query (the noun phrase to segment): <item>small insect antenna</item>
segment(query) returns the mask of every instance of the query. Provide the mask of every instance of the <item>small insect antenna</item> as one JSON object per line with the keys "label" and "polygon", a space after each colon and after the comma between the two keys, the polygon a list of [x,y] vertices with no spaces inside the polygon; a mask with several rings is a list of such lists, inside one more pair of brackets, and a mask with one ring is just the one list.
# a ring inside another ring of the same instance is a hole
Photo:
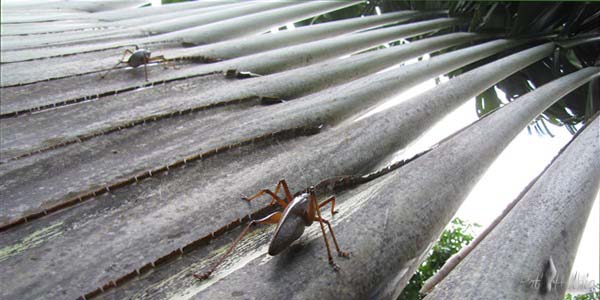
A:
{"label": "small insect antenna", "polygon": [[[322,193],[326,193],[330,195],[335,193],[336,188],[339,184],[343,184],[347,181],[351,181],[355,180],[356,175],[349,175],[346,173],[341,173],[342,170],[337,170],[331,176],[327,177],[318,183],[319,184],[315,185],[321,189]],[[324,167],[327,171],[331,165],[335,163],[335,159],[326,160],[326,163]]]}
{"label": "small insect antenna", "polygon": [[[306,190],[310,188],[310,184],[308,180],[307,181],[307,176],[305,176],[305,174],[299,166],[298,164],[294,163],[295,166],[298,170],[300,174],[302,179],[304,179],[305,183],[304,185],[305,189]],[[286,150],[277,139],[275,142],[282,150],[282,152],[286,152]]]}

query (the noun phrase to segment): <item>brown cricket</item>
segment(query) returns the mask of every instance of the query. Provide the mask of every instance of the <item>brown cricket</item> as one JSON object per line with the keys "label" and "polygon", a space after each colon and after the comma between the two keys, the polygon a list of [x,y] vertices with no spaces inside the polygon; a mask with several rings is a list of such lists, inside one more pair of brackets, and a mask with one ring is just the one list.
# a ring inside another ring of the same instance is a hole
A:
{"label": "brown cricket", "polygon": [[[99,77],[104,78],[111,71],[118,67],[120,64],[125,64],[131,67],[135,68],[144,64],[145,80],[148,81],[147,64],[153,62],[160,62],[164,64],[165,68],[167,67],[167,63],[169,62],[163,55],[152,57],[150,51],[146,49],[141,49],[136,45],[134,51],[127,49],[124,51],[123,55],[116,65],[112,68]],[[124,59],[129,53],[130,57],[125,61]]]}
{"label": "brown cricket", "polygon": [[[268,254],[274,256],[280,253],[289,246],[302,235],[306,227],[310,226],[315,221],[319,222],[325,243],[329,262],[336,272],[339,269],[332,257],[328,239],[326,235],[324,223],[328,226],[334,245],[339,256],[344,257],[349,257],[349,253],[340,250],[340,249],[329,221],[321,217],[320,209],[331,202],[331,211],[332,215],[336,213],[334,209],[335,203],[335,197],[332,196],[323,202],[318,203],[315,195],[314,187],[311,186],[307,191],[293,197],[289,190],[286,181],[282,179],[278,183],[274,192],[268,189],[261,190],[253,196],[248,198],[244,196],[242,199],[249,201],[261,196],[266,193],[272,197],[271,205],[278,203],[284,208],[283,212],[279,211],[273,213],[261,219],[251,221],[229,248],[213,266],[207,272],[192,275],[198,279],[203,280],[208,278],[232,251],[238,243],[249,231],[252,226],[259,224],[278,224],[269,246]],[[282,187],[285,194],[285,200],[281,199],[278,194]]]}

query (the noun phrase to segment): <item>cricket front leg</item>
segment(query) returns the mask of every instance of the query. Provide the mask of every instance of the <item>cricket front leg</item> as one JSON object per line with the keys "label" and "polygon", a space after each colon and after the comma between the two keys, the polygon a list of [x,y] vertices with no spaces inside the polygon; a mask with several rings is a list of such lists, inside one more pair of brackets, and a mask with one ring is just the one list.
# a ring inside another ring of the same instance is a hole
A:
{"label": "cricket front leg", "polygon": [[104,79],[109,73],[110,72],[115,69],[121,64],[124,62],[120,61],[118,63],[113,66],[113,67],[108,70],[103,74],[99,77],[102,79]]}
{"label": "cricket front leg", "polygon": [[124,61],[127,62],[124,60],[127,55],[133,55],[134,52],[128,49],[127,49],[125,50],[124,50],[123,54],[120,60],[122,62]]}
{"label": "cricket front leg", "polygon": [[148,82],[148,78],[147,67],[147,63],[144,63],[145,80],[147,82]]}
{"label": "cricket front leg", "polygon": [[124,61],[125,56],[128,54],[132,55],[130,54],[134,53],[130,50],[128,49],[126,49],[123,54],[120,60],[111,68],[105,73],[99,77],[102,79],[104,79],[108,74],[108,73],[117,68],[120,64],[124,63],[127,64],[127,61]]}

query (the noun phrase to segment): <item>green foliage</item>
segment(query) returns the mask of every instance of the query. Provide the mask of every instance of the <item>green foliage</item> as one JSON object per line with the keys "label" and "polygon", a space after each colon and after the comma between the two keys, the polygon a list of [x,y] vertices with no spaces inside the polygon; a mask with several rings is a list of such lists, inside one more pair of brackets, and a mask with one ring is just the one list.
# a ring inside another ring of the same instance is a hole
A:
{"label": "green foliage", "polygon": [[[409,9],[422,10],[432,10],[447,9],[450,16],[463,18],[469,20],[466,26],[457,30],[493,34],[500,37],[515,38],[532,38],[544,36],[556,42],[558,46],[553,56],[547,58],[525,69],[497,84],[496,88],[502,90],[510,101],[519,96],[555,79],[585,67],[600,64],[600,43],[598,39],[600,29],[597,25],[600,20],[600,4],[584,2],[513,2],[433,1],[380,1],[372,1],[372,4],[381,6],[384,12]],[[549,122],[558,126],[563,126],[573,134],[577,131],[577,125],[588,120],[600,107],[596,81],[574,91],[556,103],[546,111],[527,128],[531,133],[533,128],[540,135],[546,134],[552,136],[546,125]],[[476,108],[480,117],[502,105],[492,87],[477,98]],[[480,61],[450,73],[452,77],[506,55],[506,52]]]}
{"label": "green foliage", "polygon": [[184,2],[188,2],[188,0],[162,0],[161,2],[163,5],[168,4],[175,3]]}
{"label": "green foliage", "polygon": [[[495,86],[506,94],[509,101],[555,79],[585,67],[597,64],[600,45],[597,40],[600,30],[597,25],[600,20],[600,5],[581,2],[476,2],[456,1],[449,6],[450,15],[469,19],[468,31],[496,34],[510,38],[544,36],[551,37],[559,45],[553,55],[519,72]],[[546,126],[547,122],[564,127],[573,134],[577,131],[576,125],[589,119],[598,109],[600,102],[592,87],[595,83],[591,83],[586,87],[582,87],[574,91],[556,103],[546,111],[528,127],[529,131],[533,128],[539,134],[553,135]],[[477,99],[477,112],[481,116],[498,107],[500,103],[492,90],[488,90]],[[476,63],[468,68],[476,67]]]}
{"label": "green foliage", "polygon": [[365,3],[359,3],[359,4],[347,7],[340,9],[327,13],[320,15],[298,22],[294,24],[297,27],[316,24],[344,19],[351,18],[359,17],[365,9]]}
{"label": "green foliage", "polygon": [[[470,243],[474,239],[472,227],[480,227],[477,223],[470,224],[456,217],[444,231],[437,242],[430,251],[430,255],[427,258],[419,267],[397,300],[419,300],[424,298],[418,293],[425,281],[435,274],[453,254],[457,253],[462,248]],[[586,294],[574,296],[568,293],[564,299],[567,300],[600,300],[600,285],[597,285],[592,292]]]}
{"label": "green foliage", "polygon": [[430,251],[429,257],[424,261],[410,280],[408,285],[404,289],[398,300],[412,300],[421,299],[419,291],[426,280],[435,274],[451,256],[459,251],[463,247],[470,243],[473,239],[472,226],[478,227],[481,225],[475,224],[470,224],[456,217],[447,228],[443,232],[438,241]]}
{"label": "green foliage", "polygon": [[600,298],[600,284],[598,284],[594,289],[592,292],[585,294],[574,296],[570,294],[565,295],[565,300],[599,300]]}
{"label": "green foliage", "polygon": [[476,97],[476,108],[478,116],[482,116],[494,110],[503,105],[503,101],[498,97],[497,91],[493,87],[488,89]]}

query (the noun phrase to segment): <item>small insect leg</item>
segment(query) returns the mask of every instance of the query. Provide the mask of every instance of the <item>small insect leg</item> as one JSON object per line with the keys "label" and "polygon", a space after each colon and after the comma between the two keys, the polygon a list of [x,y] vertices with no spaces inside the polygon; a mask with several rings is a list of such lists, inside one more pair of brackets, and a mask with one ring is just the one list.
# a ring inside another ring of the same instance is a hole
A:
{"label": "small insect leg", "polygon": [[[328,239],[325,230],[323,219],[321,218],[319,209],[314,210],[318,216],[314,219],[319,222],[325,243],[329,262],[332,266],[334,270],[335,271],[339,271],[339,267],[335,263],[331,254],[331,252]],[[313,194],[311,194],[310,201],[312,201],[316,208],[317,206],[318,208],[318,204]]]}
{"label": "small insect leg", "polygon": [[294,199],[293,198],[292,195],[288,187],[287,182],[283,179],[282,179],[278,182],[278,186],[280,183],[281,185],[282,186],[286,197],[289,203],[290,202]]}
{"label": "small insect leg", "polygon": [[[270,205],[274,204],[276,200],[283,208],[287,207],[287,204],[293,200],[293,199],[286,182],[282,178],[278,183],[274,192],[271,191],[267,189],[260,190],[258,193],[250,197],[245,197],[247,196],[242,195],[242,199],[248,201],[248,202],[261,196],[266,193],[270,195],[272,198]],[[287,203],[283,200],[277,196],[281,187],[283,187],[288,203]]]}
{"label": "small insect leg", "polygon": [[126,49],[123,54],[121,58],[118,62],[119,63],[115,64],[111,69],[110,68],[107,72],[100,76],[101,79],[105,78],[108,73],[113,70],[117,68],[120,64],[125,63],[127,63],[127,61],[124,61],[124,59],[127,54],[133,54],[132,50]]}
{"label": "small insect leg", "polygon": [[327,224],[328,227],[332,237],[336,250],[337,251],[339,256],[344,257],[349,257],[349,253],[344,251],[341,251],[338,244],[333,230],[329,221],[325,219],[319,218],[319,220],[326,224]]}
{"label": "small insect leg", "polygon": [[324,206],[330,202],[331,202],[331,213],[332,215],[337,213],[338,212],[334,210],[335,204],[335,198],[336,197],[332,196],[330,198],[326,200],[319,204],[319,209]]}
{"label": "small insect leg", "polygon": [[282,212],[274,212],[266,217],[258,220],[254,220],[250,222],[240,235],[236,239],[229,248],[213,266],[206,272],[199,274],[193,274],[194,277],[200,280],[207,279],[233,250],[241,239],[248,233],[250,229],[253,225],[262,224],[276,224],[280,221]]}
{"label": "small insect leg", "polygon": [[124,60],[125,56],[129,54],[130,55],[134,54],[132,53],[134,52],[128,49],[126,49],[123,53],[123,54],[120,60],[122,63]]}
{"label": "small insect leg", "polygon": [[147,62],[144,63],[145,80],[147,83],[148,79],[147,66]]}
{"label": "small insect leg", "polygon": [[111,69],[107,70],[107,71],[99,77],[102,79],[104,79],[109,73],[111,71],[117,68],[122,62],[120,60],[118,63],[114,65]]}

